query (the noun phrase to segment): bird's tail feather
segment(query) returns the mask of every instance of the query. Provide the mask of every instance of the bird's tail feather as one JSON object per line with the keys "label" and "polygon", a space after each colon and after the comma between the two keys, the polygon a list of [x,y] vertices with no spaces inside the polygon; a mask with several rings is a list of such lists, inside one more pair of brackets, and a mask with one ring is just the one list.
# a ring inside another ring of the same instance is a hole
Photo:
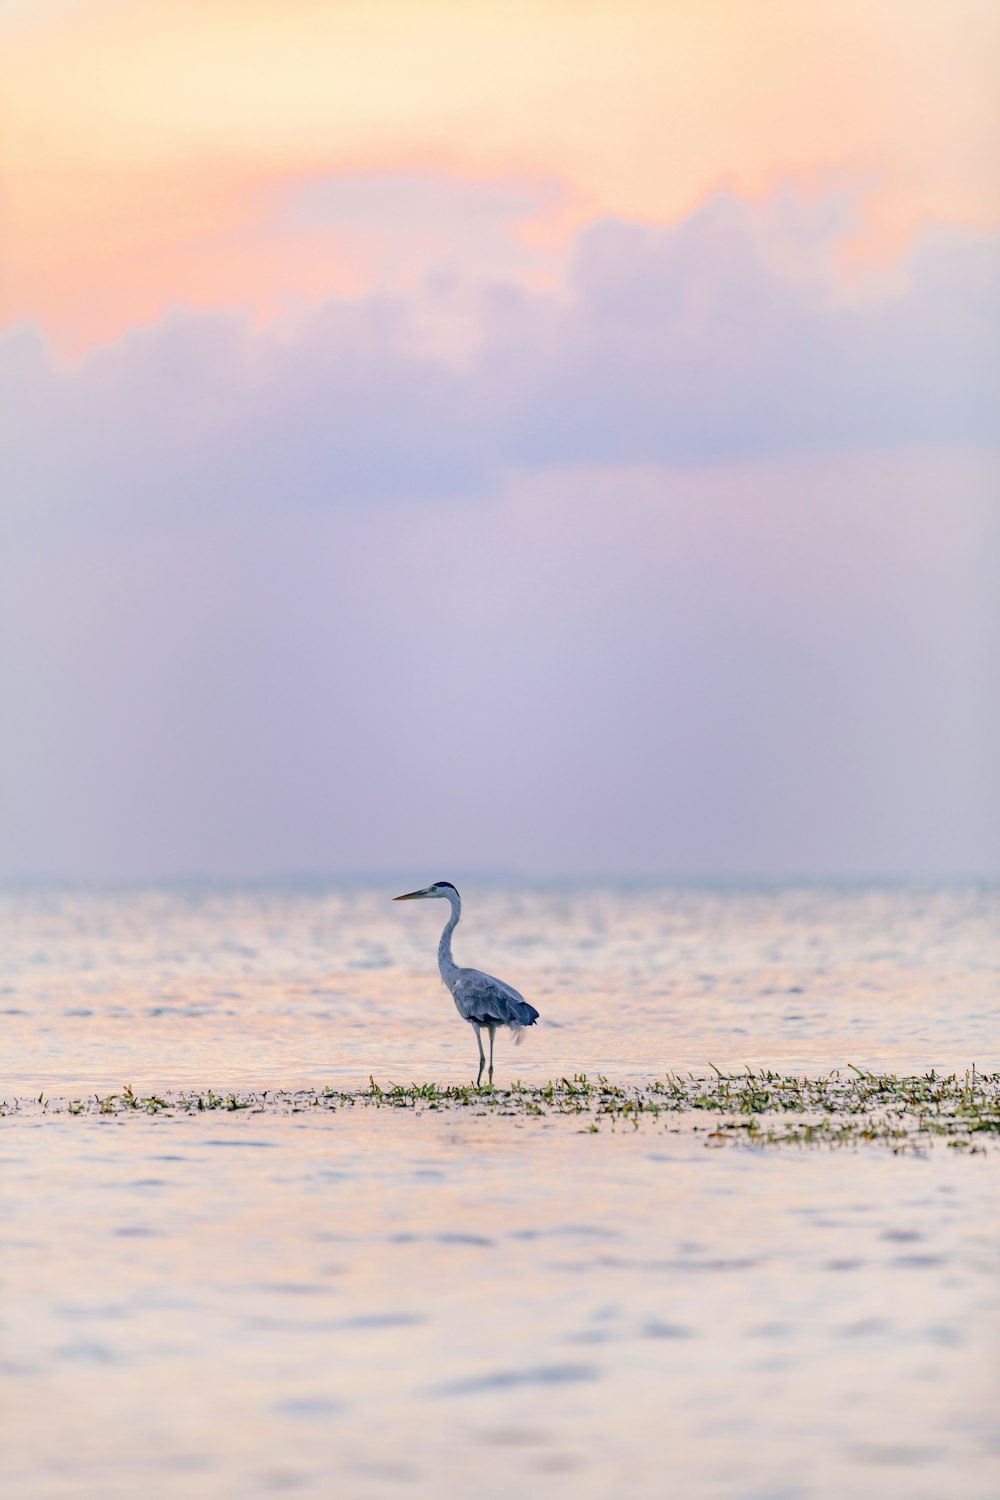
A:
{"label": "bird's tail feather", "polygon": [[519,1045],[523,1039],[523,1032],[525,1027],[535,1024],[539,1014],[535,1008],[526,1002],[521,1002],[517,1008],[517,1018],[508,1024],[513,1037],[515,1045]]}

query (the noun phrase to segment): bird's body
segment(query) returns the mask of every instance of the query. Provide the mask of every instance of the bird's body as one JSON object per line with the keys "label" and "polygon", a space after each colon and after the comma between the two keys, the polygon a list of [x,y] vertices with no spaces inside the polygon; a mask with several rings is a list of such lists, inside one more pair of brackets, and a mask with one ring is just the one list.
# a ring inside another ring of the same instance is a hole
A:
{"label": "bird's body", "polygon": [[450,882],[440,881],[429,887],[395,898],[401,900],[438,898],[449,900],[451,914],[442,933],[438,950],[438,965],[442,980],[451,993],[459,1015],[473,1027],[477,1039],[480,1063],[477,1084],[481,1081],[485,1060],[480,1032],[483,1027],[488,1031],[490,1041],[489,1080],[492,1084],[494,1035],[498,1026],[508,1026],[518,1043],[522,1029],[535,1023],[539,1013],[510,985],[481,971],[456,965],[452,957],[451,938],[461,916],[461,899],[457,890]]}

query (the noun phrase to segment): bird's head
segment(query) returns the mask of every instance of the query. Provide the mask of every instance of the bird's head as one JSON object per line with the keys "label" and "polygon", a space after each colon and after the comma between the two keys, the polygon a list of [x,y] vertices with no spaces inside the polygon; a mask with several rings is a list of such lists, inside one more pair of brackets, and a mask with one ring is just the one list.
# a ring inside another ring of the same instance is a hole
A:
{"label": "bird's head", "polygon": [[392,899],[399,901],[418,899],[431,899],[435,898],[450,899],[459,897],[456,887],[450,881],[438,881],[428,887],[399,896]]}

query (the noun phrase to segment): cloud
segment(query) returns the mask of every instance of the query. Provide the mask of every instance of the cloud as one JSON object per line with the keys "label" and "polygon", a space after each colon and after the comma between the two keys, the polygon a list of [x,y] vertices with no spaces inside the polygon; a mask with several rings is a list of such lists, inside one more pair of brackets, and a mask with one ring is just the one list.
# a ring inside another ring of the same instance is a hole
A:
{"label": "cloud", "polygon": [[999,719],[993,683],[1000,646],[1000,510],[995,499],[996,464],[980,455],[935,449],[925,453],[775,461],[702,470],[577,470],[525,477],[475,506],[423,499],[189,519],[167,536],[133,531],[4,556],[0,668],[0,870],[8,875],[132,877],[432,868],[452,873],[498,866],[533,874],[969,874],[1000,870]]}
{"label": "cloud", "polygon": [[[16,875],[259,874],[409,865],[433,871],[505,866],[531,873],[949,873],[1000,869],[999,726],[993,680],[1000,643],[998,458],[994,440],[996,244],[930,235],[883,285],[845,288],[835,268],[844,205],[807,211],[786,200],[759,211],[723,195],[669,230],[605,220],[578,236],[570,281],[557,292],[432,280],[414,293],[329,303],[283,331],[256,332],[234,317],[182,314],[61,372],[29,329],[4,341],[4,543],[0,553],[0,826],[0,872]],[[471,320],[459,352],[450,336],[455,316]]]}
{"label": "cloud", "polygon": [[846,290],[832,268],[843,219],[834,212],[827,224],[774,202],[760,210],[722,193],[675,226],[660,228],[612,219],[591,224],[577,238],[567,286],[543,293],[510,283],[432,277],[408,293],[329,301],[286,329],[255,332],[237,317],[177,312],[152,329],[132,334],[69,372],[51,368],[41,343],[23,330],[0,345],[0,388],[8,427],[6,467],[23,511],[57,521],[219,509],[483,494],[511,472],[573,465],[692,464],[914,444],[991,442],[996,430],[1000,257],[995,238],[927,235],[885,284]]}
{"label": "cloud", "polygon": [[[407,251],[433,228],[429,216],[450,217],[429,175],[498,180],[519,170],[557,181],[598,212],[657,222],[675,221],[722,181],[757,199],[783,174],[813,186],[831,171],[865,177],[870,192],[853,249],[876,259],[895,255],[928,219],[994,230],[1000,222],[996,147],[1000,118],[994,77],[1000,10],[982,0],[955,0],[947,7],[872,0],[702,4],[617,0],[427,6],[388,0],[318,5],[312,0],[248,5],[242,0],[145,0],[141,11],[118,0],[37,0],[28,14],[0,18],[0,92],[4,105],[4,294],[12,315],[37,316],[63,348],[84,348],[157,315],[174,299],[202,307],[226,305],[273,317],[288,297],[359,292],[366,267],[337,252],[336,233],[355,243],[387,208]],[[280,233],[266,213],[276,183],[337,173],[297,232]],[[501,246],[474,231],[482,222],[469,202],[458,234],[492,260]],[[379,193],[394,180],[400,215]]]}
{"label": "cloud", "polygon": [[[1000,308],[1000,259],[997,242],[922,245],[911,254],[898,285],[877,295],[846,297],[831,276],[782,275],[751,208],[722,194],[674,228],[657,228],[611,221],[591,227],[579,239],[574,279],[575,303],[526,406],[522,442],[538,460],[705,462],[767,454],[834,451],[875,444],[984,439],[995,429],[995,396],[1000,363],[988,331]],[[808,250],[808,234],[786,219],[783,237]]]}

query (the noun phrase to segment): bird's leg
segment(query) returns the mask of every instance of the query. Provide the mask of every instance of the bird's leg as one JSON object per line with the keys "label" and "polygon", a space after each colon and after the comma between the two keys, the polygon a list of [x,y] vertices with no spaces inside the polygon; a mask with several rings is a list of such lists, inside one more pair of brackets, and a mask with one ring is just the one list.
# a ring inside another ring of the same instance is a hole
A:
{"label": "bird's leg", "polygon": [[480,1086],[482,1074],[485,1064],[485,1056],[481,1038],[480,1024],[472,1020],[471,1023],[475,1032],[479,1053],[479,1071],[477,1076],[476,1087]]}
{"label": "bird's leg", "polygon": [[488,1077],[490,1086],[492,1087],[493,1077],[493,1054],[494,1040],[496,1027],[489,1023],[487,1027],[488,1030],[490,1047]]}

